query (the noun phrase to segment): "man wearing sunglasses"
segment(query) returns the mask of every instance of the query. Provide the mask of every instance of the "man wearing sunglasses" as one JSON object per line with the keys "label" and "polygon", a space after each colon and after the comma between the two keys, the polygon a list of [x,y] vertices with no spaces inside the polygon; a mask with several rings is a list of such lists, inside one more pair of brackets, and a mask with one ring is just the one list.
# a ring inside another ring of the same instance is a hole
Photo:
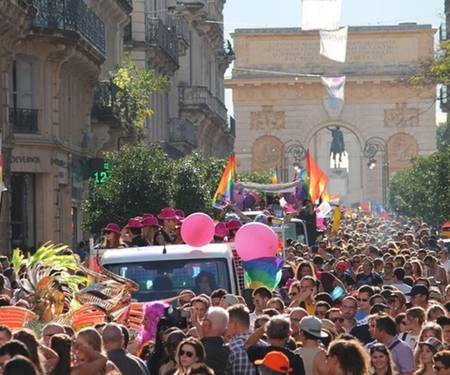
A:
{"label": "man wearing sunglasses", "polygon": [[436,375],[450,375],[450,351],[446,350],[437,353],[433,356],[434,364],[433,368]]}

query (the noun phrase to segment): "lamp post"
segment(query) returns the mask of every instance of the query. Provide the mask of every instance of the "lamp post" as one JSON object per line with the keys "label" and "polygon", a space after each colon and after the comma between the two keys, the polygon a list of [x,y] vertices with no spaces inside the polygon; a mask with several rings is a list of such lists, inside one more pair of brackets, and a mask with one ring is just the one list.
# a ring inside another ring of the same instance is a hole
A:
{"label": "lamp post", "polygon": [[298,171],[301,166],[301,162],[305,160],[306,156],[306,151],[300,141],[292,141],[285,144],[284,149],[284,172],[283,180],[287,182],[289,179],[289,159],[292,158],[293,160],[293,165],[295,170]]}
{"label": "lamp post", "polygon": [[383,162],[382,169],[382,198],[384,208],[387,202],[387,185],[389,173],[389,166],[386,155],[386,145],[385,140],[380,137],[371,137],[366,141],[363,152],[364,157],[368,160],[367,166],[369,170],[375,169],[377,164],[376,156],[381,152]]}

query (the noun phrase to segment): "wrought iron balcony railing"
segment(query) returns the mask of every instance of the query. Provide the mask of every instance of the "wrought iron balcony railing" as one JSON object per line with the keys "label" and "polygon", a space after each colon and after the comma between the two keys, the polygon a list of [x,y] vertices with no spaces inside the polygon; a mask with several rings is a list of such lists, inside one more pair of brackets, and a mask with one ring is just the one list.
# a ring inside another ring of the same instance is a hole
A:
{"label": "wrought iron balcony railing", "polygon": [[161,48],[177,65],[178,63],[178,44],[177,37],[176,28],[172,26],[168,26],[163,23],[161,19],[152,17],[146,17],[146,42],[151,45]]}
{"label": "wrought iron balcony railing", "polygon": [[34,134],[38,133],[38,110],[34,109],[11,107],[9,109],[9,122],[12,126],[13,132],[16,133],[30,134]]}
{"label": "wrought iron balcony railing", "polygon": [[189,26],[188,22],[185,17],[175,16],[177,17],[172,17],[170,20],[170,24],[174,26],[176,31],[177,36],[179,39],[183,39],[183,41],[188,45],[190,40],[189,35]]}
{"label": "wrought iron balcony railing", "polygon": [[207,110],[212,114],[219,118],[225,124],[227,124],[227,110],[225,106],[222,101],[212,94],[207,87],[199,86],[181,86],[179,89],[179,96],[180,104],[184,106],[195,106],[202,107]]}
{"label": "wrought iron balcony railing", "polygon": [[169,141],[172,143],[182,143],[187,144],[195,148],[197,145],[196,131],[195,127],[193,123],[186,119],[180,118],[172,118],[169,123]]}
{"label": "wrought iron balcony railing", "polygon": [[95,86],[94,90],[92,111],[92,115],[99,120],[110,121],[108,120],[118,119],[117,111],[114,105],[116,100],[116,95],[119,89],[118,87],[112,84],[108,81],[98,81]]}
{"label": "wrought iron balcony railing", "polygon": [[37,8],[37,13],[33,21],[34,28],[47,29],[58,31],[73,32],[77,33],[86,39],[105,56],[105,27],[103,22],[86,4],[83,0],[35,0],[35,4]]}

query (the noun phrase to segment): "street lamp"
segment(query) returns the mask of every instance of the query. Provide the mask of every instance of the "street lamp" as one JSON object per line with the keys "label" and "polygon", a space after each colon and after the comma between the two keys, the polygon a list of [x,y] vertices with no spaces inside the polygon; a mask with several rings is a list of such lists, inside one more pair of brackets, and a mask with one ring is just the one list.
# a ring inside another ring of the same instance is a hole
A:
{"label": "street lamp", "polygon": [[298,173],[301,169],[301,163],[306,157],[306,151],[300,141],[292,141],[284,145],[284,170],[285,172],[283,177],[284,181],[288,181],[289,166],[288,164],[289,158],[293,158],[294,163],[293,164],[294,170]]}
{"label": "street lamp", "polygon": [[388,170],[389,165],[388,164],[386,154],[386,144],[384,140],[380,137],[371,137],[366,141],[363,152],[364,157],[369,160],[367,165],[369,170],[375,169],[377,164],[376,157],[380,152],[383,158],[382,175],[382,194],[383,206],[386,206],[387,200],[387,185],[389,173]]}

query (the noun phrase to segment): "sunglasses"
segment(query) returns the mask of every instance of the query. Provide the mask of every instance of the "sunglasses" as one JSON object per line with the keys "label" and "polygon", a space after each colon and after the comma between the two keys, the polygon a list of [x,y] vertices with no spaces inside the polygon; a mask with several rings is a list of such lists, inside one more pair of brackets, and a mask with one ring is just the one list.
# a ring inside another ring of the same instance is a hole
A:
{"label": "sunglasses", "polygon": [[182,356],[186,355],[188,358],[192,358],[194,355],[194,353],[192,352],[181,350],[180,351],[180,356]]}
{"label": "sunglasses", "polygon": [[334,318],[330,318],[330,320],[334,323],[337,321],[342,322],[345,320],[341,317],[336,317]]}
{"label": "sunglasses", "polygon": [[291,297],[294,297],[298,295],[300,293],[296,292],[293,292],[289,293],[290,298]]}
{"label": "sunglasses", "polygon": [[356,298],[358,302],[367,302],[370,300],[361,298],[357,297],[359,298]]}
{"label": "sunglasses", "polygon": [[111,231],[104,231],[103,233],[107,235],[111,234],[113,232]]}

